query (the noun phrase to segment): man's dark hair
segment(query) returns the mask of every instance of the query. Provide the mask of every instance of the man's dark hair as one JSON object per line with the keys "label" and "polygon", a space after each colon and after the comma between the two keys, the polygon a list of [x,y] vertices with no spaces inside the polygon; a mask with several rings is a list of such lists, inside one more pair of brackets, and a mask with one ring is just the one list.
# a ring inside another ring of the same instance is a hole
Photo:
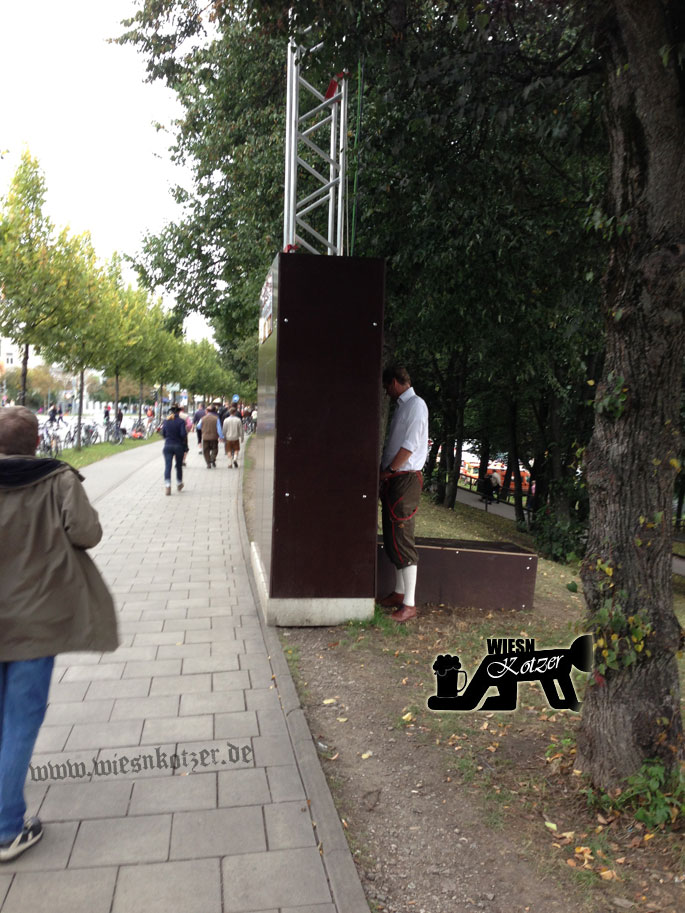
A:
{"label": "man's dark hair", "polygon": [[8,455],[18,454],[27,455],[34,455],[36,451],[38,431],[38,421],[35,415],[28,409],[22,406],[0,408],[0,453]]}
{"label": "man's dark hair", "polygon": [[383,386],[386,386],[391,383],[393,379],[398,381],[402,385],[407,385],[411,386],[411,378],[406,368],[402,365],[391,365],[384,369],[382,377]]}

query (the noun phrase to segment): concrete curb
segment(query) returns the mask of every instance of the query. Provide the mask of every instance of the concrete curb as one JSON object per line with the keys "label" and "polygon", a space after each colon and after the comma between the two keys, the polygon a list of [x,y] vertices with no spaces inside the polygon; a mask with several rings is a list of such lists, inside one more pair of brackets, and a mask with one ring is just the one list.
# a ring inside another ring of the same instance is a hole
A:
{"label": "concrete curb", "polygon": [[258,614],[280,700],[285,716],[289,736],[315,824],[319,847],[334,901],[338,913],[369,913],[369,906],[320,762],[291,674],[275,629],[266,625],[250,558],[251,549],[244,516],[242,492],[242,464],[238,490],[237,509],[242,552],[254,598],[259,610]]}

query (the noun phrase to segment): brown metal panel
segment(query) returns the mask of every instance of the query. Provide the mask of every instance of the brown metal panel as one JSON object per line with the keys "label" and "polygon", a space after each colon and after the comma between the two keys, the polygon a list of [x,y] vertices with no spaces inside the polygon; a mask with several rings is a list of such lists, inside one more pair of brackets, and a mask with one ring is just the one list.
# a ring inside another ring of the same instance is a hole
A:
{"label": "brown metal panel", "polygon": [[377,522],[377,478],[384,283],[384,263],[378,260],[288,254],[279,256],[273,523],[270,595],[275,598],[316,597],[350,598],[373,597],[375,586],[375,549]]}
{"label": "brown metal panel", "polygon": [[[419,556],[416,595],[416,602],[460,606],[472,606],[487,610],[501,610],[532,608],[533,603],[538,556],[510,543],[431,539],[418,537],[416,542]],[[377,596],[382,598],[394,589],[395,579],[394,567],[385,554],[382,544],[379,541]]]}

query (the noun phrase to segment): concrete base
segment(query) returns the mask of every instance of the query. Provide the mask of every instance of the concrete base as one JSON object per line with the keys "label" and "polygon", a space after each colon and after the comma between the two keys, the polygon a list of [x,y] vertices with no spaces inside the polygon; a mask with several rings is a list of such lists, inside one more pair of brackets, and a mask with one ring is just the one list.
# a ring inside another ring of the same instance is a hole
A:
{"label": "concrete base", "polygon": [[366,620],[373,618],[375,607],[374,597],[362,598],[273,598],[268,595],[267,582],[257,543],[251,542],[251,562],[259,596],[259,601],[266,624],[272,626],[322,626],[342,624],[352,620]]}

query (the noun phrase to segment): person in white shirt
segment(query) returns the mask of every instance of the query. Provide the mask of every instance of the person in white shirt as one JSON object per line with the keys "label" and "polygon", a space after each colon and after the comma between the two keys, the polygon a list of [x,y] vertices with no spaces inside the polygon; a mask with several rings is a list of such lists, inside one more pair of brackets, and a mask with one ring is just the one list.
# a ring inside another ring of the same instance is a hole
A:
{"label": "person in white shirt", "polygon": [[395,591],[379,601],[381,606],[395,609],[391,616],[396,622],[403,623],[416,616],[415,595],[418,555],[415,545],[415,516],[418,509],[423,482],[421,471],[428,456],[428,411],[425,401],[414,392],[407,369],[401,366],[386,368],[383,374],[383,386],[386,393],[396,404],[381,462],[380,473],[380,491],[384,545],[386,553],[396,568]]}
{"label": "person in white shirt", "polygon": [[228,468],[238,467],[237,457],[240,449],[240,443],[244,438],[244,431],[242,422],[237,414],[237,410],[233,405],[229,410],[229,414],[225,419],[223,425],[223,433],[225,440],[225,451],[229,458]]}

